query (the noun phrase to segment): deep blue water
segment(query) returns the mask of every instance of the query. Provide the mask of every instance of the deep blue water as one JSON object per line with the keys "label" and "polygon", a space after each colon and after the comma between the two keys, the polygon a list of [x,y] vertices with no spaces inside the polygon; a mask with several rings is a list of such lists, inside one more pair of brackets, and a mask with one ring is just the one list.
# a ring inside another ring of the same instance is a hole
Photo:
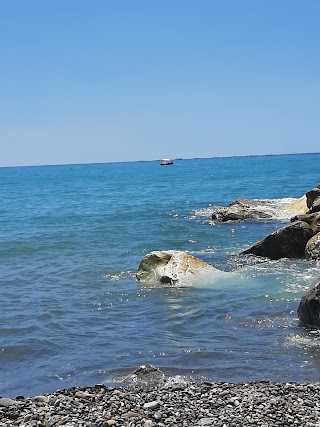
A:
{"label": "deep blue water", "polygon": [[[230,381],[265,379],[284,381],[319,381],[320,355],[318,337],[298,326],[296,310],[302,294],[319,274],[319,264],[302,260],[283,260],[249,265],[236,253],[285,224],[279,221],[212,224],[205,209],[225,205],[238,198],[274,198],[299,197],[320,182],[320,154],[274,156],[185,160],[176,161],[174,166],[160,167],[158,162],[149,162],[4,168],[0,169],[0,275],[1,297],[0,352],[0,396],[33,395],[75,385],[102,383],[112,384],[142,364],[150,363],[162,369],[167,375]],[[191,287],[151,287],[137,283],[134,274],[142,257],[151,250],[185,250],[222,270],[235,273],[211,282],[197,283]]]}

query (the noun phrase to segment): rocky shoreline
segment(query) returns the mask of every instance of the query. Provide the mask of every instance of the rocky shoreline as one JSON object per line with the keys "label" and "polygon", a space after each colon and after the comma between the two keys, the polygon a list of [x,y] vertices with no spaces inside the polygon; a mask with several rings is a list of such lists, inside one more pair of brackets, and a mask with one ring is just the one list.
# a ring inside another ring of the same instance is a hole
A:
{"label": "rocky shoreline", "polygon": [[138,386],[127,388],[110,388],[101,384],[86,388],[75,387],[40,396],[25,398],[19,395],[16,399],[0,398],[0,427],[15,426],[45,427],[64,426],[68,427],[85,426],[105,427],[109,426],[144,427],[157,427],[173,426],[178,427],[199,426],[231,427],[254,426],[266,427],[279,426],[295,426],[314,427],[319,426],[320,403],[318,398],[320,391],[320,383],[278,383],[266,381],[257,382],[229,383],[220,382],[216,383],[205,382],[199,383],[164,384],[149,388]]}

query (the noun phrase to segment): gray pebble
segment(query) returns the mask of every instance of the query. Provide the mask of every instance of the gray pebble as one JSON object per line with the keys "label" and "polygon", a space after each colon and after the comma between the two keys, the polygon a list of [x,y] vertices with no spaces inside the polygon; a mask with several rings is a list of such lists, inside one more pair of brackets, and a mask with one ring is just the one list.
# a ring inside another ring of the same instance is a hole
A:
{"label": "gray pebble", "polygon": [[160,421],[162,417],[161,413],[157,412],[155,412],[153,416],[156,421]]}
{"label": "gray pebble", "polygon": [[148,402],[143,405],[143,408],[146,409],[154,409],[158,407],[159,406],[159,402],[157,401],[150,401],[152,402]]}
{"label": "gray pebble", "polygon": [[0,398],[0,406],[5,407],[9,407],[14,405],[18,403],[18,402],[12,399],[8,398]]}

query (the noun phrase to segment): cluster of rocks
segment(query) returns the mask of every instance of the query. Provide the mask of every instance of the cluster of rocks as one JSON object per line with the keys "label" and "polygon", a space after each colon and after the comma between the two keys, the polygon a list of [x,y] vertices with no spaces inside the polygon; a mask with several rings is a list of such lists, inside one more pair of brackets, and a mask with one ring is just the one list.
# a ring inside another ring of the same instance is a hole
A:
{"label": "cluster of rocks", "polygon": [[214,427],[227,427],[258,426],[262,427],[285,426],[294,426],[314,427],[320,425],[320,404],[319,399],[320,383],[305,384],[288,383],[263,382],[227,383],[212,383],[206,382],[157,386],[151,390],[139,387],[130,388],[109,388],[103,385],[81,388],[72,388],[45,395],[28,398],[19,396],[15,399],[0,398],[0,427],[16,426],[45,427],[63,426],[67,427],[86,426],[105,427],[109,426],[144,427]]}
{"label": "cluster of rocks", "polygon": [[[291,224],[285,227],[279,229],[251,247],[242,252],[242,254],[251,254],[276,260],[282,258],[299,258],[316,259],[320,258],[320,185],[309,191],[302,197],[281,207],[282,212],[286,213],[290,219]],[[212,215],[212,219],[223,222],[230,221],[238,221],[251,219],[271,219],[275,217],[270,213],[267,213],[266,207],[275,205],[273,200],[255,200],[239,199],[225,208],[219,208],[214,211]],[[297,214],[292,215],[293,211]]]}
{"label": "cluster of rocks", "polygon": [[[288,212],[292,211],[292,208],[297,209],[298,214],[291,217],[290,220],[291,224],[285,227],[279,229],[251,247],[242,252],[242,254],[251,254],[272,259],[289,258],[303,258],[320,260],[320,184],[318,186],[307,192],[306,195],[296,201],[296,203],[291,203]],[[213,213],[212,219],[223,221],[266,218],[264,209],[268,201],[251,201],[240,199],[222,210],[220,209]],[[320,327],[320,280],[316,280],[302,297],[297,311],[300,323],[305,326],[310,327]]]}
{"label": "cluster of rocks", "polygon": [[300,214],[308,212],[306,195],[301,197],[301,198],[293,200],[289,202],[278,200],[274,200],[266,199],[268,200],[257,199],[253,200],[241,198],[231,203],[226,207],[220,207],[215,209],[211,215],[212,220],[220,222],[229,222],[249,220],[262,220],[278,218],[290,218],[293,212]]}
{"label": "cluster of rocks", "polygon": [[[320,259],[320,185],[307,192],[304,196],[280,207],[290,219],[290,224],[277,230],[241,253],[245,255],[250,254],[275,260],[283,258],[295,258]],[[142,282],[168,284],[172,285],[202,274],[216,274],[219,270],[184,252],[178,251],[155,251],[148,254],[142,259],[136,275],[137,279]],[[273,213],[275,201],[269,200],[255,200],[239,199],[225,208],[220,208],[214,211],[212,218],[221,222],[254,219],[265,219],[272,218],[272,214],[268,214],[266,209],[272,205]],[[298,310],[299,322],[306,326],[313,326],[320,327],[320,280],[311,286],[309,290],[302,297]],[[293,212],[297,213],[292,216]]]}

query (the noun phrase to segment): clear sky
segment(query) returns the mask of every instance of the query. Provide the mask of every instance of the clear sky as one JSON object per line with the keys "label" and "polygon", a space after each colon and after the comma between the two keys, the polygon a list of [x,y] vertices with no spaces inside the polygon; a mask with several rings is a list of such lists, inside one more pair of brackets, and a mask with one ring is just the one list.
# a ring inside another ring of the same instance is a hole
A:
{"label": "clear sky", "polygon": [[166,157],[181,158],[310,152],[320,152],[320,0],[23,0],[0,0],[0,166],[148,160]]}

